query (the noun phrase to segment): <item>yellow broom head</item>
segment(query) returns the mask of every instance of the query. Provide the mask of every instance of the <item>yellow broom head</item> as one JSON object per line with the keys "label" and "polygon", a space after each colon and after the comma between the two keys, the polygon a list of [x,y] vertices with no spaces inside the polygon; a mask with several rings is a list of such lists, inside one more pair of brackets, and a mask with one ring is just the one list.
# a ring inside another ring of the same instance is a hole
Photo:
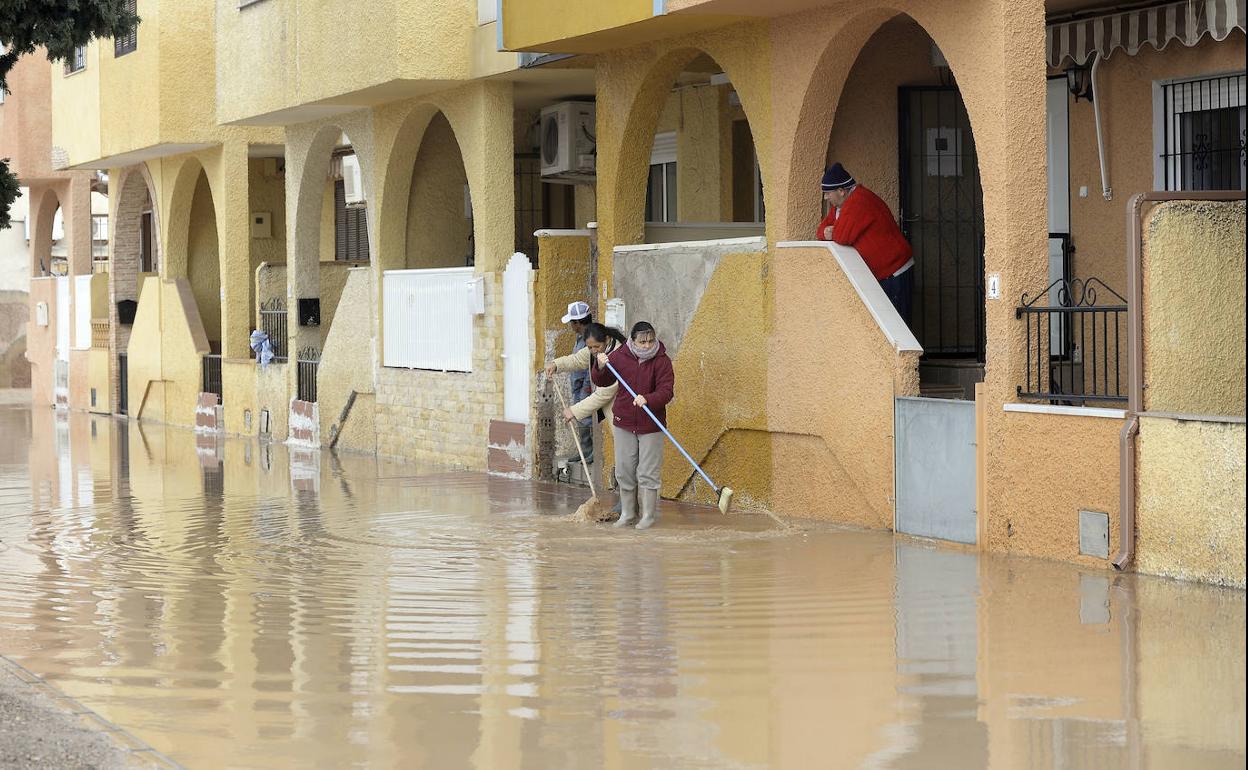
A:
{"label": "yellow broom head", "polygon": [[578,508],[574,515],[575,520],[590,523],[603,523],[615,520],[619,514],[612,511],[596,496],[589,499]]}

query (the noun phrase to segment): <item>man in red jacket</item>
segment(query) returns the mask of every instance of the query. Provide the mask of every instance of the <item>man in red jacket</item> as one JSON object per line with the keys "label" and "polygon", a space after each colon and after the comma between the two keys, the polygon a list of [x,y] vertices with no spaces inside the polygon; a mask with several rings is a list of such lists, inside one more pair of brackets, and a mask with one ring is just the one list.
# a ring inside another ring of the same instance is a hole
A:
{"label": "man in red jacket", "polygon": [[821,186],[824,198],[831,206],[828,213],[818,226],[817,238],[853,247],[857,250],[904,321],[909,324],[914,278],[912,250],[887,205],[878,195],[860,184],[838,162],[824,172]]}

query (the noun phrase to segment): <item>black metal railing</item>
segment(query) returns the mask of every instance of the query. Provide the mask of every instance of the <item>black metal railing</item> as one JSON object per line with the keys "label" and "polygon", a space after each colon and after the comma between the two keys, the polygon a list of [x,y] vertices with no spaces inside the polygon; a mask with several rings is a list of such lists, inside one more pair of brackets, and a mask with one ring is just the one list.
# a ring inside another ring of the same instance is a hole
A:
{"label": "black metal railing", "polygon": [[222,355],[207,354],[202,357],[202,393],[215,393],[218,397],[219,403],[223,403],[222,380]]}
{"label": "black metal railing", "polygon": [[273,351],[275,362],[284,362],[288,360],[288,321],[287,308],[283,298],[272,298],[261,303],[260,314],[260,328],[267,336]]}
{"label": "black metal railing", "polygon": [[126,352],[122,352],[118,354],[118,380],[119,388],[118,413],[124,415],[128,414],[128,356]]}
{"label": "black metal railing", "polygon": [[317,378],[320,356],[319,349],[309,347],[300,350],[297,357],[297,392],[299,400],[312,403],[317,402]]}
{"label": "black metal railing", "polygon": [[[1127,300],[1098,279],[1056,280],[1034,298],[1024,293],[1015,313],[1026,325],[1026,349],[1025,384],[1016,387],[1020,398],[1044,400],[1064,405],[1083,405],[1089,402],[1125,402],[1127,398]],[[1117,304],[1098,304],[1098,287],[1104,290]]]}
{"label": "black metal railing", "polygon": [[1161,159],[1164,170],[1165,190],[1244,190],[1246,177],[1244,88],[1246,73],[1231,74],[1161,85],[1163,148]]}

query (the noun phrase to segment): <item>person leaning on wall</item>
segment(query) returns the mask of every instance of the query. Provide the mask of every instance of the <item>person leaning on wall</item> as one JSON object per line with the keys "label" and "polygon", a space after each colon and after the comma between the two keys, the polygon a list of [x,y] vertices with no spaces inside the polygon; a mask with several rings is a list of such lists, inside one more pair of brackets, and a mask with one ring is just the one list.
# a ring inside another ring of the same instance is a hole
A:
{"label": "person leaning on wall", "polygon": [[821,184],[824,200],[831,204],[828,213],[818,226],[817,238],[855,248],[879,283],[904,322],[909,325],[914,283],[914,261],[911,246],[902,233],[888,206],[877,194],[857,182],[839,162],[825,170]]}

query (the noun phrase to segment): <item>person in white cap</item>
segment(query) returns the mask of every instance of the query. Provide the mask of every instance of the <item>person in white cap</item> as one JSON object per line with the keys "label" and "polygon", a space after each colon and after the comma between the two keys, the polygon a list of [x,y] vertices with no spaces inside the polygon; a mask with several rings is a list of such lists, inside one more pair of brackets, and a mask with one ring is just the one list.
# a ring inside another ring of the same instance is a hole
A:
{"label": "person in white cap", "polygon": [[[571,390],[571,401],[573,405],[583,401],[591,396],[592,388],[589,373],[590,356],[586,347],[585,330],[594,321],[588,303],[576,300],[568,305],[567,312],[561,320],[577,334],[572,355],[556,359],[547,366],[546,371],[548,377],[559,371],[570,372]],[[587,463],[593,463],[593,443],[592,436],[593,418],[591,416],[578,420],[579,428],[577,432]],[[571,408],[564,411],[564,419],[572,420]],[[579,455],[569,459],[579,460]]]}

